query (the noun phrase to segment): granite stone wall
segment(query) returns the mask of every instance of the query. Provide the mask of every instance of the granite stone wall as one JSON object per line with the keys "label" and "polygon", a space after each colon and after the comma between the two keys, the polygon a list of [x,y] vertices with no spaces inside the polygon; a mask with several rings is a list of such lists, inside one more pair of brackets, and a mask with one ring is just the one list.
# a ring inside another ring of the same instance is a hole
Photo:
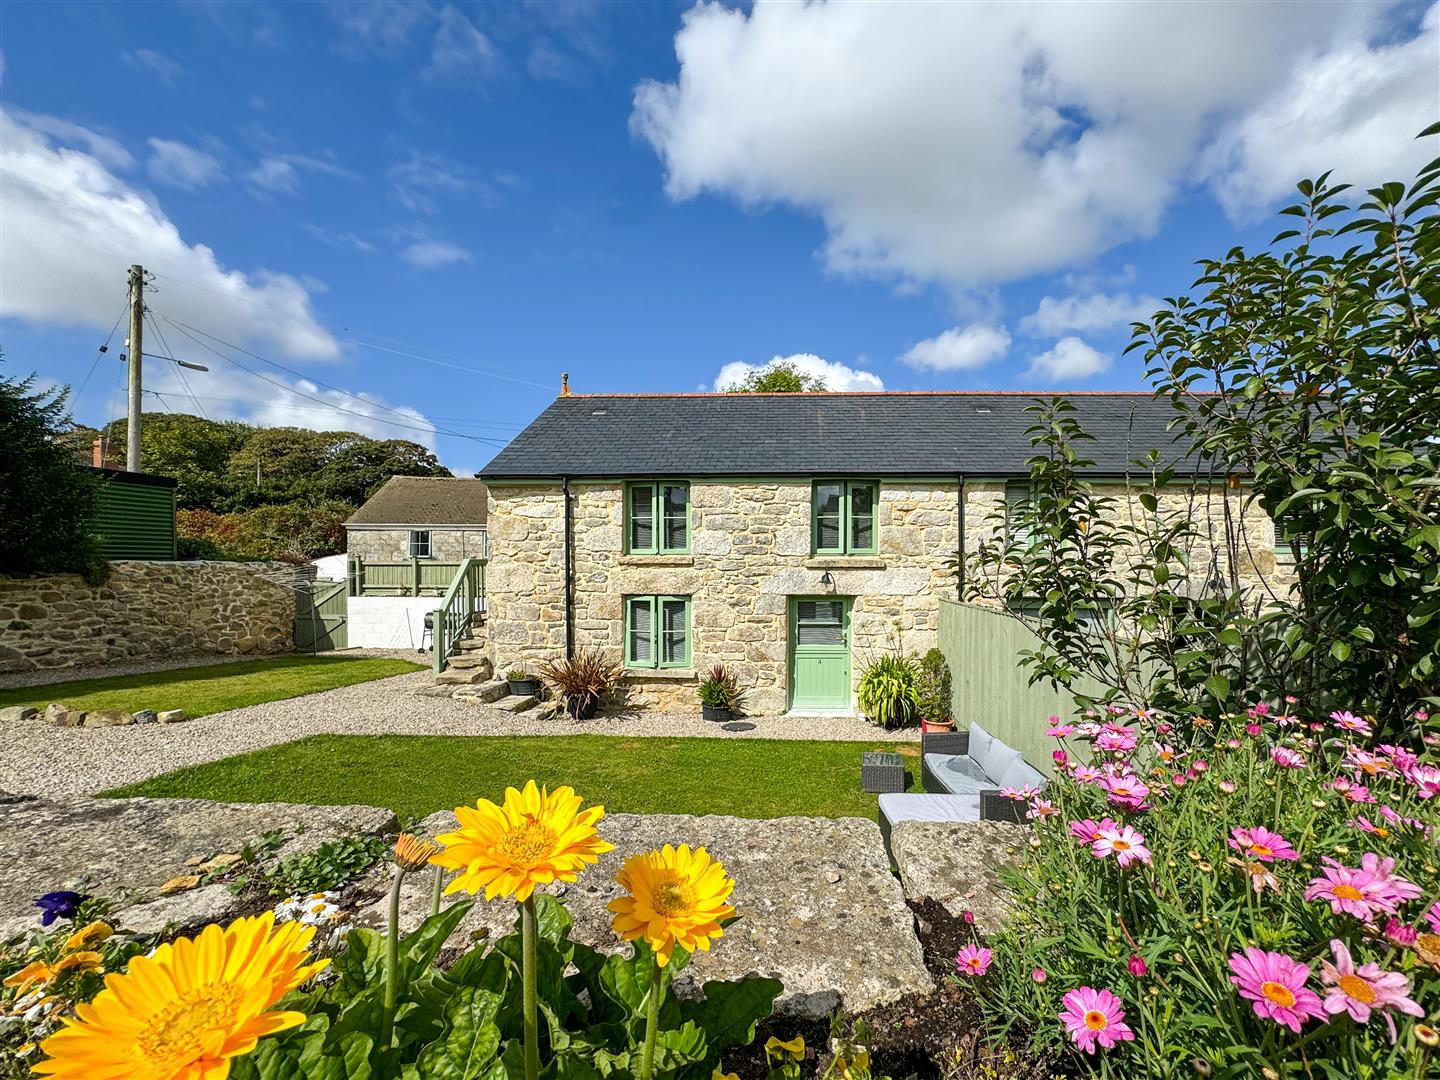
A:
{"label": "granite stone wall", "polygon": [[[877,514],[878,550],[875,556],[812,556],[809,479],[760,482],[691,481],[691,553],[686,555],[625,555],[622,483],[572,483],[576,644],[622,655],[622,598],[629,595],[690,595],[692,669],[635,671],[626,675],[632,705],[693,712],[698,678],[715,661],[728,664],[748,691],[746,710],[758,714],[783,712],[788,704],[788,598],[833,595],[852,598],[852,691],[867,660],[891,648],[920,653],[937,644],[939,599],[956,597],[955,581],[945,564],[959,546],[958,492],[955,482],[881,481]],[[559,485],[490,486],[488,524],[496,554],[487,568],[487,639],[496,670],[533,665],[564,653],[563,502]],[[1258,510],[1244,519],[1234,554],[1224,540],[1227,515],[1239,521],[1241,493],[1219,489],[1198,500],[1179,494],[1162,500],[1161,512],[1189,514],[1207,534],[1191,553],[1193,566],[1214,558],[1226,567],[1232,556],[1243,583],[1272,588],[1285,580],[1285,568],[1276,566],[1273,525]],[[1004,483],[966,483],[966,551],[972,553],[1003,526]],[[1121,500],[1137,513],[1139,501]]]}
{"label": "granite stone wall", "polygon": [[94,588],[76,574],[23,578],[0,577],[0,672],[58,668],[193,653],[256,655],[288,652],[292,649],[296,594],[291,586],[296,569],[281,563],[191,562],[123,560],[114,562],[108,583]]}
{"label": "granite stone wall", "polygon": [[[347,551],[350,556],[373,562],[404,562],[409,560],[409,529],[377,529],[349,527],[347,531]],[[485,529],[459,529],[431,527],[431,561],[457,563],[468,557],[480,557],[484,554]]]}

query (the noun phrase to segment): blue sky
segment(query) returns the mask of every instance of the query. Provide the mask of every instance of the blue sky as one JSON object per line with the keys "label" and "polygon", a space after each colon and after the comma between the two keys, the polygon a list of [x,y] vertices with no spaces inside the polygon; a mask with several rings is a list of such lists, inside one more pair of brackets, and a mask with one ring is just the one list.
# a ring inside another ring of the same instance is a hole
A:
{"label": "blue sky", "polygon": [[147,367],[151,407],[418,439],[459,473],[476,469],[554,396],[563,370],[579,391],[692,391],[779,356],[799,356],[839,389],[1130,389],[1143,385],[1140,359],[1121,355],[1129,321],[1191,281],[1194,259],[1266,240],[1294,179],[1328,168],[1364,184],[1404,176],[1437,151],[1410,138],[1440,115],[1440,43],[1435,9],[1425,4],[1229,5],[706,5],[567,3],[83,4],[8,2],[0,25],[5,125],[0,150],[0,332],[9,368],[75,387],[75,419],[96,425],[119,412],[119,335],[97,364],[97,349],[123,308],[125,267],[138,260],[154,272],[152,350],[209,364],[184,384],[163,360]]}

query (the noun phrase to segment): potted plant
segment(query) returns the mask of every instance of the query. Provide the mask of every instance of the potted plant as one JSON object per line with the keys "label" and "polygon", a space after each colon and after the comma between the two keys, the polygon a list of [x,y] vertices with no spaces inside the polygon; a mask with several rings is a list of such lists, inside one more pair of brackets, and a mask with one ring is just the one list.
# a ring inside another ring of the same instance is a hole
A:
{"label": "potted plant", "polygon": [[873,722],[889,730],[913,724],[919,716],[919,667],[911,656],[897,653],[883,655],[868,664],[861,677],[858,689],[858,700],[863,711]]}
{"label": "potted plant", "polygon": [[574,657],[545,662],[540,668],[540,675],[562,701],[567,714],[577,721],[591,718],[603,699],[618,686],[622,673],[620,665],[606,657],[597,650],[582,650]]}
{"label": "potted plant", "polygon": [[505,674],[508,691],[511,695],[529,696],[538,693],[540,689],[540,680],[530,675],[522,668],[508,670]]}
{"label": "potted plant", "polygon": [[955,721],[951,711],[951,673],[943,653],[937,648],[932,648],[921,658],[918,671],[919,707],[922,731],[929,732],[954,731]]}
{"label": "potted plant", "polygon": [[730,722],[739,710],[743,694],[734,675],[722,664],[715,664],[699,685],[697,692],[701,705],[703,719],[714,722]]}

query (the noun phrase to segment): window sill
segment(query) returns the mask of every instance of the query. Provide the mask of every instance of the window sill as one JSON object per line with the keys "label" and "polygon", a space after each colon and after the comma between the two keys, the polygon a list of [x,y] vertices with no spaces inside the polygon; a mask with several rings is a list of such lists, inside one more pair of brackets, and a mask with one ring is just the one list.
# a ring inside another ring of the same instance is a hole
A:
{"label": "window sill", "polygon": [[635,555],[628,554],[619,556],[618,565],[625,566],[670,567],[690,567],[694,565],[693,555],[683,554],[667,554],[659,555],[639,554]]}
{"label": "window sill", "polygon": [[682,682],[694,680],[697,676],[696,669],[692,668],[625,668],[622,678],[627,679],[646,679]]}
{"label": "window sill", "polygon": [[812,556],[804,564],[807,569],[885,569],[887,565],[886,559],[876,556]]}

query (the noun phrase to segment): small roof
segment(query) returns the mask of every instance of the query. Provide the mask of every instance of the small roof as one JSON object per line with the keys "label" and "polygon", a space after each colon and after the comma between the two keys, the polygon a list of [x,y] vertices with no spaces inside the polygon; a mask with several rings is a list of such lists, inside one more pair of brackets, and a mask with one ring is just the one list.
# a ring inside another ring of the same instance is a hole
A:
{"label": "small roof", "polygon": [[399,526],[403,527],[485,525],[487,516],[486,487],[480,480],[469,478],[393,476],[345,522],[346,526]]}
{"label": "small roof", "polygon": [[569,477],[846,475],[871,476],[1012,476],[1027,473],[1027,461],[1037,453],[1027,432],[1038,420],[1028,409],[1040,398],[1065,397],[1075,408],[1074,417],[1093,439],[1083,443],[1079,453],[1095,462],[1091,474],[1121,474],[1153,448],[1178,465],[1185,445],[1169,425],[1176,415],[1172,405],[1147,393],[1038,391],[1034,392],[870,392],[866,393],[574,394],[558,398],[479,473],[486,480]]}

